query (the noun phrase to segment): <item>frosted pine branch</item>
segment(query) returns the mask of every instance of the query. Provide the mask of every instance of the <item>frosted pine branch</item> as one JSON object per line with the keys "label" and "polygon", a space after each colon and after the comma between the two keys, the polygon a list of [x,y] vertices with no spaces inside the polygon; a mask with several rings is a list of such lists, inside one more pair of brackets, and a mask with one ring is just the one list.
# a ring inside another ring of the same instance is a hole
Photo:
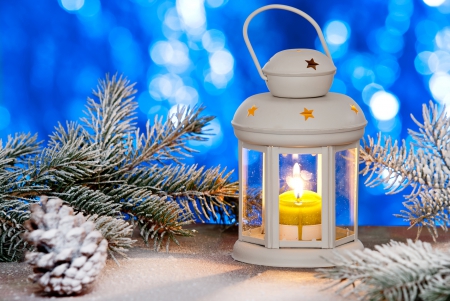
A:
{"label": "frosted pine branch", "polygon": [[135,126],[137,104],[134,100],[134,85],[118,75],[100,81],[99,87],[94,93],[95,98],[89,98],[82,123],[67,122],[56,127],[47,146],[41,150],[35,136],[21,134],[9,138],[5,146],[0,145],[0,207],[5,209],[0,214],[0,227],[7,229],[0,233],[7,243],[0,246],[0,260],[14,260],[20,257],[19,253],[10,255],[11,242],[23,232],[20,222],[12,225],[8,219],[15,214],[13,203],[22,206],[24,217],[29,215],[26,202],[36,202],[38,197],[43,194],[64,199],[75,211],[87,216],[96,216],[96,224],[109,243],[110,252],[122,253],[134,243],[130,238],[132,228],[138,226],[145,242],[152,241],[156,250],[165,245],[167,249],[171,241],[178,243],[176,236],[190,236],[194,233],[182,227],[199,219],[217,219],[233,213],[238,183],[229,180],[231,174],[218,167],[210,168],[180,165],[180,161],[195,151],[187,145],[190,140],[204,141],[208,134],[204,128],[214,117],[202,115],[203,107],[179,108],[176,113],[165,120],[156,116],[154,124],[148,123],[143,133]]}
{"label": "frosted pine branch", "polygon": [[439,301],[446,301],[450,296],[450,253],[433,249],[430,244],[419,241],[415,242],[408,240],[406,244],[393,241],[386,245],[375,246],[375,250],[366,249],[359,251],[336,253],[334,258],[328,260],[335,268],[319,269],[316,277],[334,280],[331,286],[337,288],[337,292],[346,295],[354,294],[360,300],[383,301],[381,300],[395,301],[399,300],[410,301],[430,300]]}
{"label": "frosted pine branch", "polygon": [[418,226],[418,237],[423,227],[427,227],[435,240],[438,234],[436,227],[441,227],[445,232],[450,221],[449,216],[450,204],[449,200],[450,166],[450,145],[448,141],[450,137],[450,118],[446,115],[445,110],[439,111],[438,106],[430,101],[429,106],[423,104],[423,124],[412,116],[412,118],[418,127],[418,131],[408,130],[414,141],[407,147],[404,140],[400,146],[397,140],[393,142],[390,137],[384,138],[379,134],[376,140],[370,137],[363,141],[360,151],[360,160],[364,166],[360,172],[366,177],[365,184],[370,187],[383,185],[389,195],[401,192],[408,188],[410,189],[405,197],[406,201],[404,203],[406,209],[396,216],[406,219],[413,226]]}

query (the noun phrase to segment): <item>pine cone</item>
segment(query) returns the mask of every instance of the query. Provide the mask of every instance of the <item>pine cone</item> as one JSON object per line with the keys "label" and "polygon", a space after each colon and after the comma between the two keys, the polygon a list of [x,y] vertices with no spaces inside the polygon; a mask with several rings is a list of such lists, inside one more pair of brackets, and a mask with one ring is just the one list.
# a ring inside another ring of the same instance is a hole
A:
{"label": "pine cone", "polygon": [[87,221],[82,214],[74,215],[73,209],[63,204],[63,200],[56,198],[48,198],[44,196],[40,198],[42,206],[35,204],[31,205],[31,216],[25,225],[28,231],[24,234],[24,238],[35,247],[35,251],[26,253],[26,260],[33,268],[34,274],[29,278],[39,284],[45,292],[63,295],[78,294],[87,288],[95,279],[105,264],[108,244],[100,232],[96,230],[93,222]]}

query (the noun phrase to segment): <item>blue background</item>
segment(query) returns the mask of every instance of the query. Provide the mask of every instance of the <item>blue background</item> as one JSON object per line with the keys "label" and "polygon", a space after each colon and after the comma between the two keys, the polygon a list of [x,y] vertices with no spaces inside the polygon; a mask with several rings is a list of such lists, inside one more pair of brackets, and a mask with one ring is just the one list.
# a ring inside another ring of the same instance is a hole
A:
{"label": "blue background", "polygon": [[[206,106],[206,113],[218,116],[208,128],[216,135],[208,142],[194,146],[201,152],[185,162],[210,166],[219,165],[237,170],[237,143],[230,122],[238,105],[250,95],[267,91],[265,84],[260,78],[244,44],[241,32],[246,17],[254,10],[272,2],[267,0],[253,1],[223,0],[108,0],[12,1],[0,0],[0,138],[18,131],[39,133],[39,139],[46,140],[58,121],[77,120],[82,114],[86,99],[104,73],[124,73],[132,82],[137,82],[139,109],[139,123],[142,127],[148,118],[153,119],[156,114],[167,115],[177,104],[190,105],[201,103]],[[421,118],[421,106],[430,99],[441,104],[450,102],[450,26],[450,2],[441,0],[401,0],[297,1],[277,0],[278,3],[294,6],[310,14],[322,27],[338,70],[332,90],[349,95],[357,101],[363,109],[369,122],[366,133],[372,135],[380,131],[397,139],[408,139],[407,128],[415,128],[409,113]],[[289,12],[273,11],[258,15],[250,25],[249,34],[262,65],[277,51],[290,48],[320,48],[314,29],[305,20]],[[402,195],[385,196],[382,187],[373,189],[360,185],[360,225],[397,225],[405,223],[391,215],[402,210]]]}

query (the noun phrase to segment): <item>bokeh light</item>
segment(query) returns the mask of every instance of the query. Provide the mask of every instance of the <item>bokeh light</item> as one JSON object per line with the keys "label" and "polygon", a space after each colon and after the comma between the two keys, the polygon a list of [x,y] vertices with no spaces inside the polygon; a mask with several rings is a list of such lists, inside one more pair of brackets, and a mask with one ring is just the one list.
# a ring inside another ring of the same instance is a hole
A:
{"label": "bokeh light", "polygon": [[374,117],[378,120],[385,121],[393,119],[397,114],[399,110],[399,102],[397,98],[393,94],[383,91],[379,91],[374,93],[370,99],[369,105],[372,113]]}

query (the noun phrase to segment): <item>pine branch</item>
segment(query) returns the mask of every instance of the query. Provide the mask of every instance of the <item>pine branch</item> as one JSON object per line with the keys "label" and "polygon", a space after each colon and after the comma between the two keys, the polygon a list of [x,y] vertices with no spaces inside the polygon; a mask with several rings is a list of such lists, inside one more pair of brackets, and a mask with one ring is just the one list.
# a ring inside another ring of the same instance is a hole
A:
{"label": "pine branch", "polygon": [[[356,295],[360,300],[387,301],[406,300],[416,301],[425,300],[448,300],[450,293],[450,254],[432,248],[430,244],[419,241],[415,242],[408,240],[406,244],[392,241],[388,244],[380,246],[375,246],[375,250],[367,249],[343,253],[336,252],[334,258],[327,261],[336,267],[328,269],[318,269],[316,277],[334,280],[330,287],[337,287],[337,293],[342,293],[346,296],[352,294]],[[354,290],[348,291],[352,285]]]}
{"label": "pine branch", "polygon": [[25,231],[23,224],[29,218],[29,204],[26,202],[18,200],[6,200],[2,199],[0,202],[0,261],[16,261],[21,259],[24,251],[31,247],[23,240],[22,235]]}
{"label": "pine branch", "polygon": [[132,169],[143,163],[156,163],[169,160],[177,162],[184,157],[189,157],[191,153],[196,151],[186,145],[189,140],[202,141],[207,140],[203,136],[207,134],[203,129],[214,117],[209,116],[203,117],[200,116],[205,107],[196,107],[192,109],[183,107],[183,108],[178,107],[177,112],[167,118],[165,123],[161,117],[155,117],[153,125],[147,122],[145,134],[141,134],[138,128],[135,134],[136,140],[128,146],[132,151],[130,161],[127,165],[127,169]]}
{"label": "pine branch", "polygon": [[437,226],[441,227],[444,231],[448,231],[450,202],[448,198],[450,178],[450,146],[448,142],[450,135],[450,119],[445,113],[445,108],[439,112],[438,106],[430,102],[429,106],[423,105],[423,124],[411,116],[420,131],[407,130],[414,140],[407,149],[404,140],[400,147],[397,141],[393,142],[390,137],[383,139],[379,133],[376,141],[368,136],[368,142],[364,141],[360,151],[360,159],[365,166],[360,173],[367,177],[365,184],[370,187],[383,185],[388,194],[399,193],[409,187],[411,188],[409,194],[405,196],[406,201],[402,204],[407,208],[395,216],[406,219],[413,226],[418,226],[418,238],[423,227],[427,228],[435,240],[438,235]]}
{"label": "pine branch", "polygon": [[173,166],[169,165],[162,167],[155,165],[145,169],[138,169],[127,179],[127,183],[141,187],[147,187],[157,194],[169,196],[171,200],[179,202],[184,210],[201,220],[209,220],[213,219],[217,220],[221,217],[216,212],[220,208],[222,213],[229,215],[231,205],[226,198],[237,198],[238,183],[229,181],[232,172],[226,173],[226,169],[221,170],[219,166],[215,168],[207,169],[193,165],[192,166],[180,165]]}
{"label": "pine branch", "polygon": [[[226,169],[179,165],[180,160],[194,152],[187,144],[192,140],[204,141],[208,133],[203,129],[214,117],[201,115],[203,107],[181,108],[164,122],[162,118],[156,118],[154,124],[147,123],[145,131],[141,134],[135,123],[137,104],[134,100],[135,90],[128,80],[116,76],[100,81],[98,89],[94,93],[95,99],[89,98],[85,117],[81,119],[82,123],[66,122],[65,126],[58,124],[46,148],[40,150],[35,136],[20,135],[9,139],[5,148],[0,147],[0,207],[17,198],[32,201],[42,194],[60,197],[76,211],[94,217],[99,229],[109,241],[111,256],[115,252],[123,255],[124,249],[129,248],[133,242],[130,238],[132,227],[139,226],[145,243],[153,239],[156,250],[164,243],[167,249],[171,241],[178,243],[176,236],[191,236],[194,232],[182,228],[196,218],[210,220],[232,214],[238,184],[229,182],[230,173],[226,174]],[[0,218],[0,227],[10,227],[6,220]],[[0,245],[0,254],[7,252],[6,245]],[[28,207],[23,207],[24,214],[28,214]],[[130,217],[130,224],[122,219]]]}

